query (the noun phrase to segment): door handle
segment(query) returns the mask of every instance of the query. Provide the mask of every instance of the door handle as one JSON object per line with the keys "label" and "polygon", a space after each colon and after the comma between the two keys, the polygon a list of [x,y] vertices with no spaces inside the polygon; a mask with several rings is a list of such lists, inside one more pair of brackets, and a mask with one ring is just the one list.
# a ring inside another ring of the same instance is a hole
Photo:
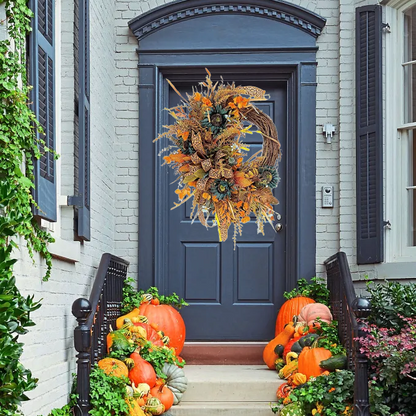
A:
{"label": "door handle", "polygon": [[275,231],[278,232],[279,232],[283,229],[283,225],[281,223],[277,223],[275,226]]}

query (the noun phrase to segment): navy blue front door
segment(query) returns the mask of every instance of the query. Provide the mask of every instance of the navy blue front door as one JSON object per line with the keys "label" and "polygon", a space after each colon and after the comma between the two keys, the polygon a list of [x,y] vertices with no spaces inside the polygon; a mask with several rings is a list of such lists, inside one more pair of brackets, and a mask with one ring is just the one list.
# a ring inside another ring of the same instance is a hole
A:
{"label": "navy blue front door", "polygon": [[[270,100],[255,105],[274,119],[282,147],[283,156],[279,166],[279,172],[282,179],[274,194],[281,203],[274,208],[282,219],[274,221],[284,225],[281,231],[277,232],[269,225],[265,225],[265,235],[257,234],[257,227],[254,218],[243,227],[243,236],[237,238],[235,250],[233,240],[233,226],[230,227],[228,241],[219,243],[217,228],[206,229],[197,221],[191,224],[191,203],[187,203],[174,210],[170,209],[178,199],[175,193],[176,185],[170,185],[176,178],[172,170],[166,166],[159,168],[159,186],[168,191],[168,198],[163,198],[161,210],[170,213],[165,217],[166,225],[162,228],[166,230],[167,258],[167,267],[164,267],[163,286],[166,292],[175,292],[191,305],[181,310],[187,329],[187,340],[235,340],[244,341],[267,340],[273,337],[277,311],[283,301],[283,293],[285,289],[285,250],[287,234],[285,225],[286,187],[287,169],[285,161],[287,120],[287,83],[283,81],[265,81],[252,75],[248,82],[242,74],[235,80],[237,84],[254,85],[267,90],[270,95]],[[250,145],[250,155],[261,149],[262,137],[258,134],[248,135],[242,141]],[[174,83],[181,92],[190,92],[193,84],[186,80]],[[175,92],[171,90],[167,99],[170,108],[180,101]]]}

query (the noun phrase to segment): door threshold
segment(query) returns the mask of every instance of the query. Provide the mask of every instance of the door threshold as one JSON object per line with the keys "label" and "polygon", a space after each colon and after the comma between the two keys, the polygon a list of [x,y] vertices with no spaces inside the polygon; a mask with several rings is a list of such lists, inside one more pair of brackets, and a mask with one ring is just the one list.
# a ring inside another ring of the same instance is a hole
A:
{"label": "door threshold", "polygon": [[186,342],[182,351],[181,355],[185,360],[187,364],[196,365],[260,365],[264,364],[262,357],[264,348],[267,344],[267,342],[208,342],[201,342]]}

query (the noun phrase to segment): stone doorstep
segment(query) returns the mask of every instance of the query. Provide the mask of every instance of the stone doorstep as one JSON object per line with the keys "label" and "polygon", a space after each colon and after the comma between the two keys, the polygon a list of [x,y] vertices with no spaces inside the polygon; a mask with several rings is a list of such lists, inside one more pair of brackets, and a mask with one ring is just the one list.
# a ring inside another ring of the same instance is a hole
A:
{"label": "stone doorstep", "polygon": [[187,365],[199,365],[201,364],[208,365],[264,365],[262,355],[267,342],[186,342],[181,355],[186,361]]}
{"label": "stone doorstep", "polygon": [[278,376],[276,371],[270,370],[264,365],[187,365],[184,369],[188,382],[188,387],[180,404],[172,407],[171,412],[173,416],[193,416],[197,414],[204,416],[218,415],[241,416],[268,416],[272,415],[269,404],[276,401],[276,390],[283,382]]}
{"label": "stone doorstep", "polygon": [[270,404],[276,400],[276,390],[283,381],[278,377],[277,372],[270,370],[264,365],[187,365],[184,370],[188,380],[188,390],[184,393],[182,402],[171,409],[172,415],[177,416],[193,416],[197,414],[204,416],[216,415],[243,416],[247,415],[260,416],[271,415]]}

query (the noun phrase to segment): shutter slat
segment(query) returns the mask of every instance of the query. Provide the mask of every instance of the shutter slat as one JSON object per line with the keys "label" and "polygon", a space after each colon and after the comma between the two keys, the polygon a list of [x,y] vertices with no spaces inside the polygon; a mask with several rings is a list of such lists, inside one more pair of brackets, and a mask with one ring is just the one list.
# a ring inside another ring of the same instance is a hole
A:
{"label": "shutter slat", "polygon": [[382,41],[381,6],[375,5],[356,8],[356,80],[357,155],[357,264],[364,264],[378,263],[383,261],[383,208],[382,155],[383,142],[382,131]]}
{"label": "shutter slat", "polygon": [[38,144],[41,155],[40,159],[34,161],[35,175],[35,182],[34,197],[38,207],[34,207],[34,215],[52,221],[56,221],[57,215],[57,202],[54,153],[45,151],[45,146],[54,151],[55,147],[55,87],[55,70],[54,65],[55,61],[54,40],[54,0],[31,0],[29,5],[34,14],[29,42],[29,64],[30,82],[33,86],[32,95],[33,109],[45,135],[38,136],[45,144]]}

